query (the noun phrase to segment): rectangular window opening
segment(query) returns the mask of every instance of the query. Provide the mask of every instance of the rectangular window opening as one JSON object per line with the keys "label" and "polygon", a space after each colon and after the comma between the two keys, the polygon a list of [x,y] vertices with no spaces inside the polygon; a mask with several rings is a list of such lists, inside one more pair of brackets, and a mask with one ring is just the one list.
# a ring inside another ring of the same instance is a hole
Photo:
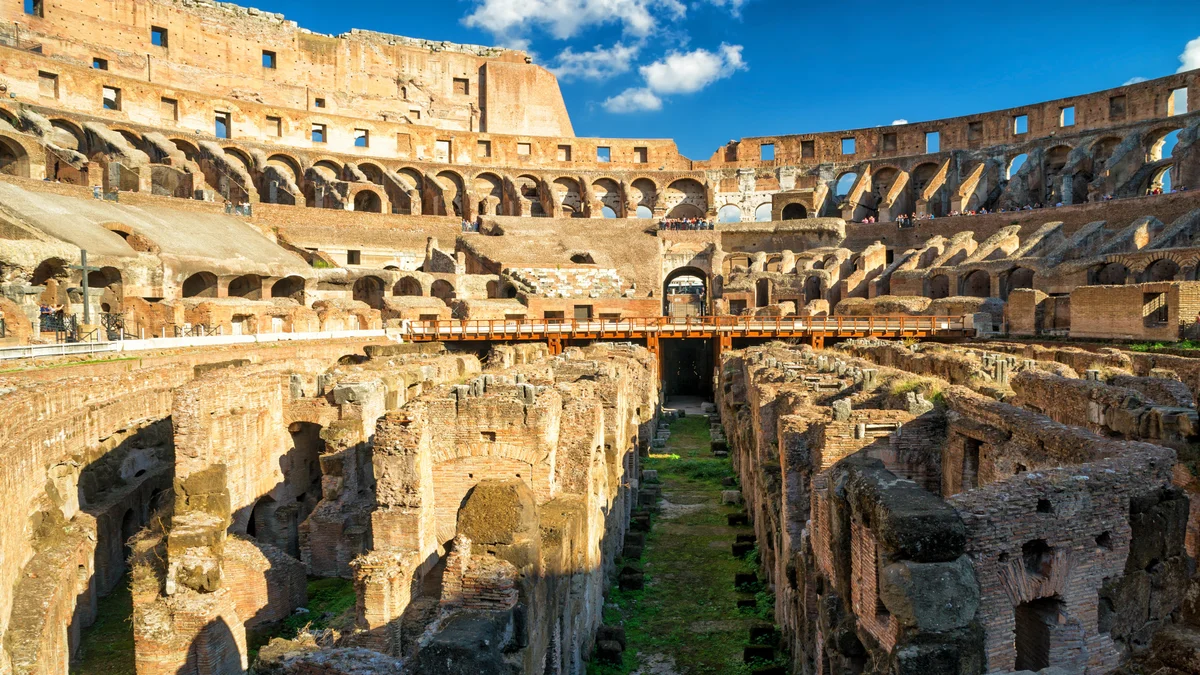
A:
{"label": "rectangular window opening", "polygon": [[326,132],[326,125],[322,124],[317,124],[313,123],[311,130],[311,141],[314,143],[324,143],[327,141]]}
{"label": "rectangular window opening", "polygon": [[980,453],[982,442],[973,438],[966,437],[964,440],[964,446],[962,472],[962,491],[970,490],[979,486],[978,477],[980,457]]}
{"label": "rectangular window opening", "polygon": [[102,70],[108,70],[108,62],[106,59],[95,57],[93,60],[93,69]]}
{"label": "rectangular window opening", "polygon": [[1185,87],[1172,90],[1168,99],[1168,116],[1182,115],[1188,113],[1188,89]]}
{"label": "rectangular window opening", "polygon": [[160,117],[162,121],[169,122],[178,122],[178,101],[172,98],[162,97],[160,100]]}
{"label": "rectangular window opening", "polygon": [[1020,135],[1028,132],[1028,115],[1018,115],[1013,117],[1013,131],[1014,135]]}
{"label": "rectangular window opening", "polygon": [[24,0],[24,14],[39,17],[44,17],[44,7],[43,0]]}
{"label": "rectangular window opening", "polygon": [[1127,95],[1118,95],[1110,97],[1109,104],[1109,116],[1110,120],[1117,120],[1124,119],[1126,115],[1127,103]]}
{"label": "rectangular window opening", "polygon": [[611,147],[597,147],[597,161],[601,163],[607,163],[611,162]]}
{"label": "rectangular window opening", "polygon": [[815,140],[803,140],[801,143],[801,158],[815,158]]}
{"label": "rectangular window opening", "polygon": [[760,161],[775,161],[775,145],[772,143],[765,143],[760,145]]}
{"label": "rectangular window opening", "polygon": [[453,90],[455,94],[462,95],[469,95],[469,80],[464,78],[453,78]]}
{"label": "rectangular window opening", "polygon": [[226,139],[231,138],[231,113],[218,110],[215,114],[215,127],[214,132],[217,138]]}
{"label": "rectangular window opening", "polygon": [[266,130],[269,135],[275,137],[282,137],[282,118],[277,116],[266,116]]}
{"label": "rectangular window opening", "polygon": [[275,69],[277,66],[277,57],[276,52],[265,50],[262,53],[262,67],[269,69]]}
{"label": "rectangular window opening", "polygon": [[46,97],[57,98],[59,93],[58,86],[58,74],[40,71],[38,72],[39,94]]}
{"label": "rectangular window opening", "polygon": [[1167,300],[1167,295],[1164,291],[1160,293],[1143,293],[1143,314],[1145,327],[1155,327],[1165,325],[1169,318],[1169,314]]}
{"label": "rectangular window opening", "polygon": [[1060,127],[1070,127],[1075,125],[1075,106],[1065,106],[1060,111],[1060,118],[1059,123]]}
{"label": "rectangular window opening", "polygon": [[884,133],[882,141],[882,150],[885,152],[896,152],[898,149],[898,135],[895,133]]}
{"label": "rectangular window opening", "polygon": [[151,41],[154,46],[162,47],[164,48],[168,47],[168,30],[162,27],[152,26],[151,29]]}
{"label": "rectangular window opening", "polygon": [[486,140],[481,140],[477,142],[477,156],[487,158],[492,156],[491,142]]}
{"label": "rectangular window opening", "polygon": [[517,154],[520,156],[527,156],[531,155],[531,143],[517,143]]}
{"label": "rectangular window opening", "polygon": [[856,139],[852,137],[850,138],[843,138],[841,142],[842,155],[852,155],[856,154]]}
{"label": "rectangular window opening", "polygon": [[576,320],[590,320],[593,316],[593,305],[575,305],[573,308],[573,315]]}
{"label": "rectangular window opening", "polygon": [[366,148],[369,147],[369,130],[363,129],[355,129],[355,134],[354,147]]}
{"label": "rectangular window opening", "polygon": [[940,132],[927,132],[925,135],[926,153],[936,153],[940,152]]}
{"label": "rectangular window opening", "polygon": [[120,111],[121,107],[121,90],[117,88],[104,86],[102,91],[103,101],[103,108],[106,110]]}
{"label": "rectangular window opening", "polygon": [[361,265],[361,250],[347,250],[347,265]]}
{"label": "rectangular window opening", "polygon": [[452,142],[449,140],[435,140],[435,161],[446,162],[450,162],[452,157]]}
{"label": "rectangular window opening", "polygon": [[572,161],[572,147],[569,145],[559,145],[557,149],[557,161],[568,162]]}
{"label": "rectangular window opening", "polygon": [[634,147],[634,159],[635,163],[641,163],[643,164],[648,162],[648,149],[645,147]]}
{"label": "rectangular window opening", "polygon": [[984,133],[983,121],[968,122],[968,140],[973,141],[982,140]]}
{"label": "rectangular window opening", "polygon": [[315,98],[313,104],[315,108],[326,108],[326,103],[325,98],[317,97],[319,98]]}
{"label": "rectangular window opening", "polygon": [[415,121],[421,121],[421,110],[417,109],[409,109],[409,116],[410,120]]}

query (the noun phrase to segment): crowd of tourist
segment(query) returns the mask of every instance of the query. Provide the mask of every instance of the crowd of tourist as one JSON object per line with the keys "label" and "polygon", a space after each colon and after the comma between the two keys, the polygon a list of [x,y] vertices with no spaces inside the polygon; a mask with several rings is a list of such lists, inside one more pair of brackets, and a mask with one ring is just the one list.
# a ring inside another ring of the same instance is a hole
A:
{"label": "crowd of tourist", "polygon": [[713,222],[699,218],[669,219],[669,218],[660,221],[660,229],[667,230],[713,230]]}
{"label": "crowd of tourist", "polygon": [[461,221],[461,229],[463,233],[479,233],[482,223],[482,217],[479,217],[473,222],[463,219]]}

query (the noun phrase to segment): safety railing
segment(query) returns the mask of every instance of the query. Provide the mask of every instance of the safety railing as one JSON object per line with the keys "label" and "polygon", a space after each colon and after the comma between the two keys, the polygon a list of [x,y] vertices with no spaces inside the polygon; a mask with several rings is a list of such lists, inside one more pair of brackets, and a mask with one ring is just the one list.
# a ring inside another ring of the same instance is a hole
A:
{"label": "safety railing", "polygon": [[487,320],[442,320],[408,321],[402,330],[406,337],[429,340],[484,339],[513,339],[547,337],[570,338],[575,337],[645,335],[654,334],[665,337],[728,334],[733,337],[824,335],[829,336],[854,336],[919,334],[928,335],[961,333],[968,330],[968,322],[964,316],[910,316],[762,317],[719,316],[715,317],[637,317],[614,319],[560,318]]}

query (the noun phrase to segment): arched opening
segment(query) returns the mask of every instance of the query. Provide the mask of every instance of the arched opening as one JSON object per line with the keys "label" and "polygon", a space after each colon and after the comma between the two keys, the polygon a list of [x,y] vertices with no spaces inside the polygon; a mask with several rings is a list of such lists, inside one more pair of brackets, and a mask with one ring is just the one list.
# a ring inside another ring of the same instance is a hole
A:
{"label": "arched opening", "polygon": [[1006,179],[1010,179],[1019,172],[1028,160],[1028,155],[1023,153],[1016,156],[1011,159],[1008,164],[1005,175]]}
{"label": "arched opening", "polygon": [[772,204],[768,202],[760,205],[754,210],[754,220],[757,222],[770,222],[772,219]]}
{"label": "arched opening", "polygon": [[691,204],[680,204],[674,208],[667,214],[667,218],[672,219],[686,219],[691,218],[704,219],[704,213],[701,209]]}
{"label": "arched opening", "polygon": [[81,128],[70,121],[58,119],[51,121],[52,128],[51,137],[52,142],[62,148],[76,151],[86,155],[87,153],[86,136]]}
{"label": "arched opening", "polygon": [[843,199],[850,193],[858,179],[858,174],[851,171],[840,176],[837,180],[835,186],[835,198],[839,200]]}
{"label": "arched opening", "polygon": [[638,206],[636,212],[637,218],[642,219],[653,219],[653,214],[652,210],[648,207],[644,206]]}
{"label": "arched opening", "polygon": [[665,316],[676,317],[703,316],[708,305],[706,273],[698,268],[684,267],[672,271],[665,279],[663,289],[664,305],[663,312]]}
{"label": "arched opening", "polygon": [[653,218],[653,208],[657,199],[657,188],[654,182],[647,178],[637,178],[630,185],[630,199],[636,206],[636,212],[638,218],[648,219]]}
{"label": "arched opening", "polygon": [[184,282],[182,286],[182,297],[186,298],[197,297],[215,298],[218,294],[218,279],[214,274],[207,272],[198,272],[188,277]]}
{"label": "arched opening", "polygon": [[472,180],[474,198],[478,199],[477,214],[482,215],[504,215],[503,208],[503,182],[497,175],[490,173],[481,173]]}
{"label": "arched opening", "polygon": [[1014,609],[1015,621],[1015,637],[1016,657],[1015,670],[1036,672],[1049,667],[1051,663],[1051,651],[1056,642],[1055,635],[1061,631],[1063,603],[1060,598],[1041,598],[1020,604]]}
{"label": "arched opening", "polygon": [[453,286],[448,282],[440,279],[433,282],[431,286],[431,295],[442,300],[448,305],[454,299],[456,294]]}
{"label": "arched opening", "polygon": [[678,215],[669,215],[669,217],[680,217],[684,218],[701,217],[708,210],[707,192],[704,186],[696,180],[691,178],[677,180],[671,183],[665,192],[665,202],[672,214],[678,212]]}
{"label": "arched opening", "polygon": [[810,275],[805,279],[804,286],[804,296],[806,305],[816,300],[822,299],[823,295],[821,289],[821,279],[815,275]]}
{"label": "arched opening", "polygon": [[394,285],[393,292],[393,296],[419,296],[423,295],[421,284],[416,278],[409,276],[401,279]]}
{"label": "arched opening", "polygon": [[771,294],[771,285],[769,279],[757,279],[755,286],[755,293],[756,307],[765,307],[770,304]]}
{"label": "arched opening", "polygon": [[355,195],[354,200],[354,210],[357,212],[382,213],[382,201],[378,194],[371,190],[362,190]]}
{"label": "arched opening", "polygon": [[1092,281],[1092,285],[1122,285],[1126,284],[1129,274],[1128,268],[1123,264],[1119,262],[1112,262],[1104,265],[1096,270]]}
{"label": "arched opening", "polygon": [[808,215],[806,207],[802,204],[797,203],[793,203],[785,206],[782,211],[781,216],[782,220],[793,220],[806,219]]}
{"label": "arched opening", "polygon": [[1011,271],[1007,277],[1007,287],[1004,295],[1005,299],[1012,290],[1021,289],[1032,289],[1034,280],[1035,272],[1031,269],[1018,267]]}
{"label": "arched opening", "polygon": [[369,276],[358,279],[353,286],[353,299],[362,302],[375,309],[382,309],[383,305],[385,284],[382,279],[375,276]]}
{"label": "arched opening", "polygon": [[589,253],[576,253],[570,256],[571,262],[575,264],[586,264],[590,265],[595,264],[593,256]]}
{"label": "arched opening", "polygon": [[28,159],[24,149],[18,144],[8,139],[0,137],[0,174],[30,178]]}
{"label": "arched opening", "polygon": [[984,298],[991,296],[991,283],[990,276],[985,270],[974,270],[961,280],[961,296]]}
{"label": "arched opening", "polygon": [[556,200],[562,209],[564,217],[575,218],[585,216],[579,183],[571,178],[561,177],[554,180],[551,186]]}
{"label": "arched opening", "polygon": [[1155,162],[1172,157],[1177,144],[1180,131],[1179,129],[1171,130],[1164,129],[1153,132],[1149,135],[1151,139],[1147,152],[1147,158],[1148,162]]}
{"label": "arched opening", "polygon": [[591,187],[594,197],[601,205],[601,212],[604,218],[619,218],[624,212],[625,206],[622,198],[620,186],[615,180],[608,178],[601,178],[593,182]]}
{"label": "arched opening", "polygon": [[934,299],[948,298],[950,294],[950,288],[949,277],[944,274],[939,274],[932,277],[929,282],[929,298]]}
{"label": "arched opening", "polygon": [[268,495],[257,500],[252,508],[246,527],[246,535],[268,542],[275,542],[276,529],[274,521],[274,515],[276,504],[275,499]]}
{"label": "arched opening", "polygon": [[603,206],[601,209],[601,214],[604,219],[617,219],[617,214],[611,207],[607,206]]}
{"label": "arched opening", "polygon": [[305,304],[304,290],[305,286],[305,282],[303,278],[298,276],[289,276],[274,283],[271,288],[271,298],[289,298],[294,300],[301,304]]}
{"label": "arched opening", "polygon": [[739,207],[732,205],[725,205],[718,210],[718,222],[725,223],[734,223],[741,222],[742,218],[742,213]]}
{"label": "arched opening", "polygon": [[1172,174],[1173,164],[1168,164],[1155,170],[1148,183],[1146,190],[1150,194],[1159,193],[1168,193],[1172,191],[1173,187]]}
{"label": "arched opening", "polygon": [[238,297],[253,300],[261,299],[262,283],[262,279],[260,276],[251,274],[238,277],[231,281],[229,285],[228,297]]}
{"label": "arched opening", "polygon": [[1178,277],[1180,269],[1178,264],[1174,261],[1170,259],[1164,258],[1152,262],[1145,270],[1142,275],[1141,282],[1153,282],[1170,281],[1174,280]]}
{"label": "arched opening", "polygon": [[369,182],[382,186],[384,183],[384,170],[377,165],[369,162],[362,162],[357,165],[358,169]]}
{"label": "arched opening", "polygon": [[129,543],[130,539],[136,535],[139,528],[138,519],[133,509],[129,507],[123,515],[122,519],[121,530],[122,562],[128,560],[131,550]]}
{"label": "arched opening", "polygon": [[172,139],[172,142],[183,155],[190,161],[196,161],[200,154],[197,146],[185,140],[179,139]]}
{"label": "arched opening", "polygon": [[447,212],[438,215],[451,215],[461,217],[463,213],[463,205],[462,198],[464,191],[464,183],[462,177],[451,171],[442,171],[436,175],[438,183],[441,187],[444,199],[447,205]]}

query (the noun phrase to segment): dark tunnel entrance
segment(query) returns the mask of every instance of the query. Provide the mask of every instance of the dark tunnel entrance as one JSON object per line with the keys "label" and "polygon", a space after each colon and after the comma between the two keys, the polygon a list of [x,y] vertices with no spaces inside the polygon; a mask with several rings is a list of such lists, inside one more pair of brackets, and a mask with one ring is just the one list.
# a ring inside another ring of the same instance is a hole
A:
{"label": "dark tunnel entrance", "polygon": [[713,350],[712,339],[662,339],[660,344],[663,367],[663,389],[665,396],[693,396],[712,401]]}

